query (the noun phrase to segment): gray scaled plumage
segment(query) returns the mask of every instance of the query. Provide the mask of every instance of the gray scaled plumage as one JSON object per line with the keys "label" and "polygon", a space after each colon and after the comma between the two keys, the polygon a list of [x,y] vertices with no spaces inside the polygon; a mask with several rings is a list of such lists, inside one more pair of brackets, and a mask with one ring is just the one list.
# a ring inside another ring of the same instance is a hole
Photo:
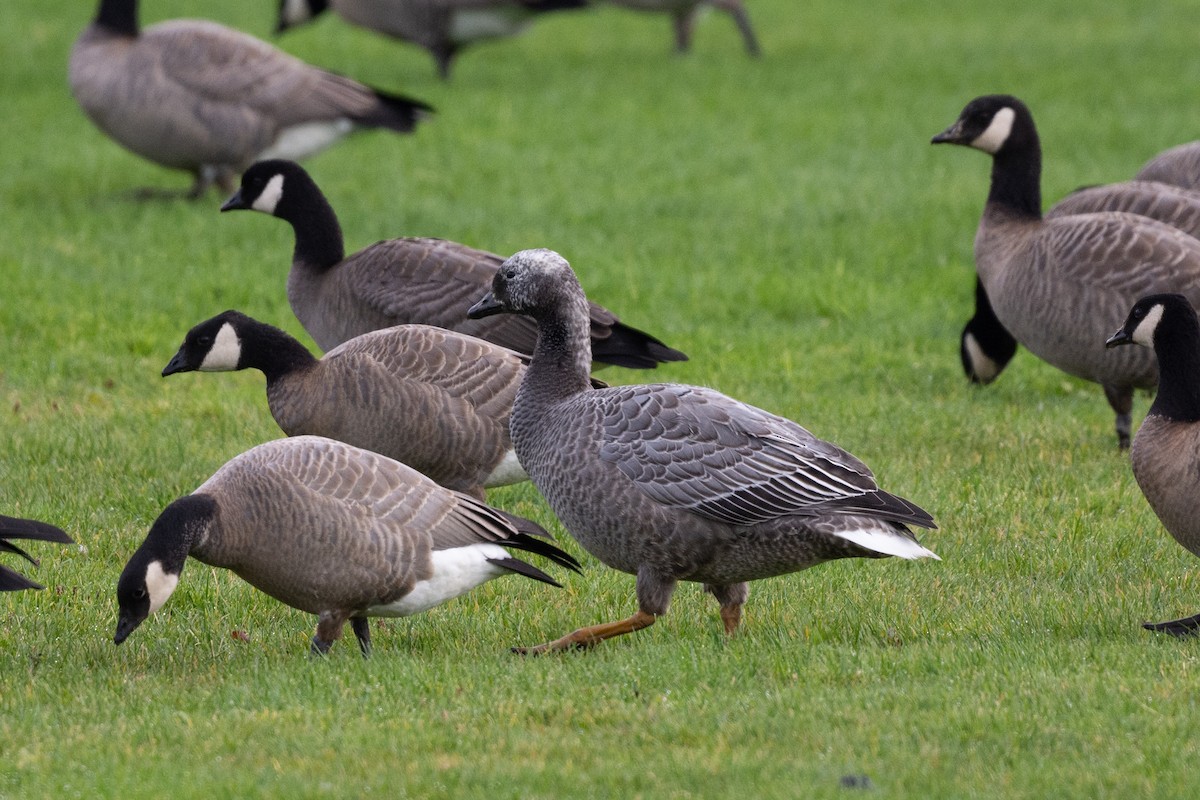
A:
{"label": "gray scaled plumage", "polygon": [[1113,352],[1097,344],[1121,322],[1131,304],[1146,293],[1176,291],[1200,301],[1200,241],[1166,224],[1125,212],[1077,214],[1047,219],[1042,218],[1040,189],[1041,149],[1032,115],[1024,103],[1009,95],[986,95],[970,101],[954,124],[933,138],[932,142],[958,144],[980,150],[992,156],[991,187],[974,243],[976,270],[997,320],[1022,346],[1052,365],[1072,375],[1101,384],[1115,415],[1119,447],[1129,447],[1133,393],[1136,388],[1152,388],[1158,380],[1154,353],[1134,348]]}
{"label": "gray scaled plumage", "polygon": [[[489,285],[502,257],[457,243],[433,238],[403,237],[382,241],[347,256],[338,219],[322,192],[303,168],[287,160],[270,160],[254,164],[242,177],[240,189],[222,207],[222,211],[255,210],[287,220],[295,232],[295,244],[287,286],[288,299],[297,318],[321,348],[327,350],[363,333],[400,324],[428,324],[475,336],[527,355],[532,353],[537,331],[531,319],[515,316],[484,320],[469,320],[465,310]],[[635,368],[653,368],[662,362],[686,360],[686,356],[650,335],[622,323],[611,311],[590,303],[592,358],[596,363]]]}
{"label": "gray scaled plumage", "polygon": [[122,572],[117,587],[119,614],[114,640],[119,645],[172,595],[189,555],[210,566],[229,569],[255,587],[287,605],[319,616],[312,651],[326,653],[349,620],[364,655],[370,648],[369,616],[410,616],[432,608],[492,579],[511,572],[557,586],[556,582],[538,568],[512,557],[506,548],[532,552],[570,569],[579,567],[570,555],[537,537],[549,537],[538,525],[492,508],[468,496],[445,489],[406,465],[374,453],[321,437],[301,436],[264,443],[230,460],[194,492],[173,502],[162,512]]}
{"label": "gray scaled plumage", "polygon": [[522,32],[538,17],[548,12],[587,8],[591,0],[280,0],[277,30],[281,32],[310,21],[329,9],[347,22],[424,48],[435,60],[440,77],[447,78],[456,57],[464,48],[477,42],[514,36]]}
{"label": "gray scaled plumage", "polygon": [[551,250],[529,250],[515,254],[496,272],[491,291],[472,307],[471,314],[523,313],[538,321],[538,343],[514,405],[511,428],[517,455],[532,480],[578,543],[610,567],[635,575],[639,610],[626,620],[584,628],[526,653],[590,646],[603,639],[644,628],[666,612],[677,581],[698,581],[717,598],[727,634],[737,630],[750,581],[800,570],[828,560],[849,557],[937,557],[917,541],[907,526],[935,527],[929,514],[910,502],[880,489],[867,465],[837,446],[819,439],[795,423],[706,388],[671,384],[636,385],[594,389],[588,383],[587,299],[567,261]]}
{"label": "gray scaled plumage", "polygon": [[[1146,296],[1135,303],[1122,327],[1107,340],[1107,347],[1129,344],[1138,344],[1155,351],[1159,366],[1159,384],[1155,399],[1133,442],[1131,460],[1134,476],[1151,507],[1169,533],[1184,547],[1196,555],[1200,555],[1200,322],[1190,301],[1178,293]],[[1145,628],[1179,636],[1200,633],[1200,613],[1193,616],[1161,623],[1144,623]]]}
{"label": "gray scaled plumage", "polygon": [[290,334],[235,311],[227,311],[193,327],[163,372],[164,376],[187,371],[225,371],[252,368],[264,372],[269,409],[281,429],[289,436],[310,434],[327,437],[380,453],[415,468],[443,486],[483,499],[484,488],[519,482],[528,479],[514,457],[508,427],[512,405],[525,367],[519,354],[476,338],[432,326],[408,325],[382,329],[353,338],[317,359]]}
{"label": "gray scaled plumage", "polygon": [[227,192],[234,190],[237,175],[257,159],[271,157],[303,159],[359,128],[383,128],[407,133],[431,107],[410,98],[383,93],[352,80],[309,65],[249,35],[209,21],[176,19],[139,29],[137,0],[101,0],[97,14],[75,43],[70,56],[69,79],[72,94],[92,122],[121,146],[159,165],[192,173],[195,179],[189,195],[197,198],[214,182]]}

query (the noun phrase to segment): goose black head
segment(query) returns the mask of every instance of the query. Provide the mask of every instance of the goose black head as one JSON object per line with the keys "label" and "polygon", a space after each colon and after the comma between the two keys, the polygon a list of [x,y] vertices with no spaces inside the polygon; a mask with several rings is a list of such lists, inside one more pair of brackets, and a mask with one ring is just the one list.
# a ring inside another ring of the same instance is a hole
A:
{"label": "goose black head", "polygon": [[1123,326],[1106,341],[1107,348],[1128,344],[1137,344],[1154,349],[1160,331],[1172,330],[1187,325],[1194,327],[1196,323],[1195,312],[1187,298],[1179,294],[1158,294],[1145,297],[1137,301],[1129,313]]}
{"label": "goose black head", "polygon": [[954,124],[932,138],[931,144],[948,143],[971,147],[995,155],[1006,149],[1024,148],[1037,143],[1037,136],[1031,113],[1024,103],[1011,95],[986,95],[974,99],[965,107]]}
{"label": "goose black head", "polygon": [[288,205],[285,190],[296,191],[302,186],[316,186],[307,172],[296,162],[280,159],[270,159],[255,163],[243,173],[239,189],[220,207],[221,212],[236,210],[252,210],[287,218]]}
{"label": "goose black head", "polygon": [[236,310],[229,310],[195,326],[188,333],[178,351],[161,373],[165,377],[175,373],[191,371],[232,371],[242,368],[243,348],[240,330],[253,320]]}
{"label": "goose black head", "polygon": [[291,28],[307,23],[326,11],[328,7],[328,0],[280,0],[279,9],[275,33],[280,34]]}

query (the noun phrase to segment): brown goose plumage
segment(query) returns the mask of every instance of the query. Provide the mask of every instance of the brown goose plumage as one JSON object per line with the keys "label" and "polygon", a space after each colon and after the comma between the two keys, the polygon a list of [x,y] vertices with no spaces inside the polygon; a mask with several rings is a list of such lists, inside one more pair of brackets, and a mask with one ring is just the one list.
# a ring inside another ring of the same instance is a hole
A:
{"label": "brown goose plumage", "polygon": [[[513,316],[478,321],[468,319],[464,310],[486,289],[503,258],[456,243],[433,238],[398,238],[379,242],[347,257],[344,252],[341,229],[331,206],[305,169],[289,161],[273,160],[257,163],[243,175],[241,189],[222,206],[222,210],[256,210],[282,218],[292,224],[296,239],[287,291],[292,310],[317,344],[327,350],[368,331],[400,324],[429,324],[475,336],[527,355],[533,352],[537,329],[531,319]],[[686,360],[685,355],[643,332],[623,324],[604,307],[589,304],[593,361],[632,368],[654,368],[659,362]]]}
{"label": "brown goose plumage", "polygon": [[465,495],[445,489],[409,467],[383,456],[322,437],[303,436],[264,443],[230,460],[194,492],[166,507],[126,566],[118,583],[119,618],[114,640],[119,644],[166,601],[176,586],[188,556],[212,566],[230,569],[255,587],[290,606],[319,616],[313,650],[326,653],[349,619],[364,653],[369,650],[368,616],[405,616],[425,611],[502,574],[517,573],[557,586],[543,571],[509,556],[504,547],[530,551],[574,570],[578,565],[570,555],[535,537],[549,537],[538,525],[489,507]]}
{"label": "brown goose plumage", "polygon": [[1153,181],[1170,184],[1194,190],[1200,190],[1200,140],[1176,146],[1160,153],[1145,164],[1134,177],[1137,181]]}
{"label": "brown goose plumage", "polygon": [[[1144,297],[1134,305],[1124,325],[1107,340],[1107,347],[1136,343],[1155,351],[1159,366],[1159,387],[1154,401],[1133,442],[1131,460],[1134,475],[1148,502],[1168,532],[1184,547],[1200,557],[1200,322],[1190,301],[1179,294],[1161,294]],[[1160,623],[1146,623],[1145,627],[1178,635],[1200,633],[1200,613],[1191,617]]]}
{"label": "brown goose plumage", "polygon": [[448,78],[454,58],[468,45],[485,40],[515,36],[527,28],[536,17],[546,12],[584,8],[589,5],[589,0],[281,0],[277,30],[282,31],[307,22],[330,8],[347,22],[425,48],[435,60],[440,77]]}
{"label": "brown goose plumage", "polygon": [[135,154],[166,167],[188,171],[196,177],[191,194],[198,197],[213,182],[231,192],[237,175],[256,159],[273,156],[299,159],[308,156],[358,128],[381,127],[407,133],[430,107],[410,98],[384,94],[354,81],[311,66],[255,38],[219,24],[198,20],[172,20],[139,31],[136,0],[102,0],[96,17],[73,45],[68,76],[73,94],[87,115],[104,133]]}
{"label": "brown goose plumage", "polygon": [[1041,149],[1031,113],[1021,101],[1008,95],[989,95],[972,100],[951,127],[933,139],[933,143],[952,143],[977,148],[993,156],[991,189],[975,239],[976,270],[999,322],[1029,351],[1065,372],[1101,384],[1115,414],[1119,446],[1129,446],[1133,389],[1154,387],[1158,378],[1153,353],[1135,349],[1111,352],[1096,344],[1120,323],[1131,304],[1146,293],[1176,290],[1200,302],[1200,242],[1168,225],[1129,213],[1109,212],[1042,219],[1040,193]]}
{"label": "brown goose plumage", "polygon": [[409,325],[383,329],[351,339],[318,359],[288,333],[235,311],[227,311],[193,327],[162,375],[188,371],[223,371],[252,368],[261,370],[267,378],[267,399],[272,415],[286,435],[320,435],[380,453],[415,468],[442,485],[483,499],[485,488],[527,480],[513,454],[507,423],[524,368],[520,355],[482,340],[431,326]]}
{"label": "brown goose plumage", "polygon": [[880,489],[866,465],[840,448],[813,436],[799,425],[706,388],[666,384],[624,386],[593,390],[588,383],[586,298],[568,263],[552,250],[532,250],[514,254],[496,274],[491,291],[470,310],[473,315],[522,312],[538,320],[539,341],[517,397],[510,426],[520,462],[561,520],[581,545],[607,565],[637,576],[638,613],[620,622],[589,627],[527,652],[590,646],[603,639],[644,628],[665,612],[678,580],[701,582],[718,599],[727,634],[737,629],[750,581],[800,570],[831,559],[854,557],[937,557],[915,540],[907,525],[934,527],[931,516],[914,504]]}

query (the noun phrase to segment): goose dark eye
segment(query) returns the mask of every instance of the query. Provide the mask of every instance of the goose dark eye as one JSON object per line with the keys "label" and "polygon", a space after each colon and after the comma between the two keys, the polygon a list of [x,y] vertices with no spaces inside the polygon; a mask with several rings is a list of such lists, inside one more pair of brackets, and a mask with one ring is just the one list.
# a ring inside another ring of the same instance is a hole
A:
{"label": "goose dark eye", "polygon": [[506,280],[511,280],[515,277],[516,273],[515,269],[510,268],[504,271],[504,276]]}
{"label": "goose dark eye", "polygon": [[145,597],[147,593],[146,587],[139,587],[133,591],[133,598],[139,600]]}
{"label": "goose dark eye", "polygon": [[208,347],[212,344],[214,340],[212,336],[205,335],[198,338],[197,342],[202,346]]}

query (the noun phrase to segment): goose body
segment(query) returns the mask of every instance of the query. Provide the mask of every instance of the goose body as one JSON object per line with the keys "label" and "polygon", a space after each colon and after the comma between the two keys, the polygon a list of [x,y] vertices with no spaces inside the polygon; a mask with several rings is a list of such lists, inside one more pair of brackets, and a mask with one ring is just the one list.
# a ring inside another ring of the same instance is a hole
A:
{"label": "goose body", "polygon": [[[36,566],[38,562],[23,549],[8,540],[15,539],[42,541],[70,544],[72,540],[64,531],[50,524],[38,521],[0,515],[0,553],[6,552],[20,556]],[[15,591],[27,589],[40,589],[44,587],[7,566],[0,565],[0,591]]]}
{"label": "goose body", "polygon": [[1178,186],[1194,190],[1200,190],[1200,140],[1176,146],[1160,153],[1145,164],[1134,177],[1137,181],[1154,181]]}
{"label": "goose body", "polygon": [[369,648],[368,616],[406,616],[429,609],[500,575],[516,573],[557,586],[543,571],[510,556],[505,547],[529,551],[573,569],[578,567],[570,555],[535,537],[548,536],[538,526],[441,487],[413,469],[384,456],[321,437],[302,436],[264,443],[230,460],[194,492],[167,506],[125,568],[118,583],[119,618],[114,639],[118,645],[171,596],[189,555],[211,566],[229,569],[255,587],[290,606],[319,616],[313,650],[325,653],[349,620],[365,654]]}
{"label": "goose body", "polygon": [[[1129,212],[1168,224],[1195,238],[1200,237],[1200,193],[1179,187],[1151,181],[1133,181],[1082,188],[1068,195],[1046,212],[1045,217],[1050,218],[1111,211]],[[996,317],[981,281],[976,277],[976,313],[963,328],[960,349],[965,374],[973,382],[987,384],[996,378],[1015,354],[1017,342]]]}
{"label": "goose body", "polygon": [[1133,389],[1154,387],[1158,379],[1153,353],[1135,348],[1111,352],[1096,344],[1123,319],[1126,311],[1137,298],[1149,292],[1176,291],[1200,300],[1200,241],[1166,224],[1126,212],[1077,214],[1046,219],[1041,216],[1040,187],[1041,150],[1031,113],[1022,102],[1008,95],[991,95],[972,100],[952,126],[934,138],[933,143],[953,143],[980,149],[993,157],[991,190],[974,240],[976,270],[997,319],[1021,345],[1052,365],[1072,375],[1101,384],[1114,411],[1119,446],[1129,446]]}
{"label": "goose body", "polygon": [[592,389],[588,383],[586,298],[567,262],[551,250],[532,250],[513,255],[497,272],[491,291],[472,308],[471,314],[518,313],[533,315],[539,326],[538,343],[515,402],[511,425],[517,456],[558,517],[581,545],[607,565],[637,576],[638,612],[627,620],[583,629],[529,652],[584,646],[649,625],[666,611],[677,581],[701,582],[718,599],[727,634],[737,629],[750,581],[800,570],[827,560],[849,557],[937,557],[915,540],[907,525],[933,527],[932,517],[912,503],[879,489],[869,468],[849,453],[815,437],[796,423],[702,387],[658,384]]}
{"label": "goose body", "polygon": [[669,14],[672,18],[674,28],[676,49],[680,53],[690,51],[696,19],[701,12],[708,7],[717,9],[727,14],[733,19],[741,34],[747,53],[755,58],[761,56],[761,49],[742,0],[606,0],[611,4],[641,11]]}
{"label": "goose body", "polygon": [[513,454],[508,429],[509,415],[525,367],[518,354],[482,340],[431,326],[411,325],[380,329],[349,340],[318,359],[288,333],[232,310],[194,326],[162,375],[190,371],[221,371],[251,368],[262,370],[267,379],[267,401],[273,417],[287,436],[319,435],[377,452],[411,466],[443,486],[483,499],[484,488],[520,482],[527,478]]}
{"label": "goose body", "polygon": [[[1200,323],[1189,299],[1179,294],[1159,294],[1142,298],[1133,306],[1125,323],[1107,342],[1108,347],[1126,344],[1139,344],[1156,352],[1159,366],[1159,387],[1154,401],[1133,442],[1131,460],[1134,476],[1151,507],[1169,533],[1184,547],[1200,557]],[[1148,623],[1145,627],[1178,635],[1200,632],[1199,615],[1164,623]]]}
{"label": "goose body", "polygon": [[70,56],[69,79],[72,93],[88,117],[107,135],[130,151],[161,166],[190,172],[196,178],[190,194],[198,196],[214,183],[232,192],[237,174],[259,158],[274,156],[301,159],[318,151],[357,129],[377,126],[400,132],[411,131],[428,106],[410,98],[385,94],[351,80],[311,66],[251,36],[215,23],[199,20],[171,20],[139,30],[136,0],[101,0],[97,16],[76,41]]}
{"label": "goose body", "polygon": [[[338,219],[313,179],[298,165],[284,160],[255,163],[243,176],[240,190],[222,206],[222,210],[257,210],[287,220],[295,231],[296,242],[287,287],[289,302],[298,319],[321,348],[327,350],[369,331],[401,324],[429,324],[477,337],[526,355],[533,352],[537,329],[531,319],[514,316],[471,321],[464,311],[488,286],[503,258],[446,240],[410,237],[385,240],[346,257]],[[620,322],[614,314],[599,305],[590,304],[592,356],[597,363],[649,369],[661,362],[686,360],[686,356],[653,337]]]}
{"label": "goose body", "polygon": [[424,48],[435,59],[440,77],[448,77],[455,57],[465,46],[484,40],[514,36],[525,30],[539,15],[553,11],[585,8],[590,0],[281,0],[277,30],[282,31],[304,23],[330,9],[347,22]]}

